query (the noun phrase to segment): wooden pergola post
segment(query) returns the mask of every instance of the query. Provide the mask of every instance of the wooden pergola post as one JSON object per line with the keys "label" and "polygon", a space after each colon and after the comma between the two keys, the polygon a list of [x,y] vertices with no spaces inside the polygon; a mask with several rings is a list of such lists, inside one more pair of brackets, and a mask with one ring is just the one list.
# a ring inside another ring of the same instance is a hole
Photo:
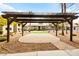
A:
{"label": "wooden pergola post", "polygon": [[7,19],[7,43],[9,42],[10,34],[10,30],[9,32],[10,28],[9,19]]}
{"label": "wooden pergola post", "polygon": [[10,38],[10,25],[16,18],[17,17],[11,18],[8,17],[7,20],[7,44],[9,42]]}
{"label": "wooden pergola post", "polygon": [[73,20],[71,18],[70,27],[70,41],[73,41]]}
{"label": "wooden pergola post", "polygon": [[73,21],[72,17],[70,21],[69,19],[68,22],[70,25],[70,41],[73,41]]}
{"label": "wooden pergola post", "polygon": [[55,25],[56,29],[56,37],[58,33],[58,31],[57,24]]}
{"label": "wooden pergola post", "polygon": [[59,23],[53,23],[55,27],[56,37],[58,33],[58,28],[57,24]]}
{"label": "wooden pergola post", "polygon": [[23,22],[22,24],[22,37],[24,32],[23,29]]}
{"label": "wooden pergola post", "polygon": [[39,32],[41,27],[39,26],[38,26],[38,27]]}
{"label": "wooden pergola post", "polygon": [[62,23],[62,34],[64,37],[64,23]]}
{"label": "wooden pergola post", "polygon": [[28,23],[23,24],[22,22],[22,37],[24,34],[24,29],[23,31],[24,26]]}
{"label": "wooden pergola post", "polygon": [[68,34],[68,30],[67,32],[68,28],[66,23],[66,34]]}

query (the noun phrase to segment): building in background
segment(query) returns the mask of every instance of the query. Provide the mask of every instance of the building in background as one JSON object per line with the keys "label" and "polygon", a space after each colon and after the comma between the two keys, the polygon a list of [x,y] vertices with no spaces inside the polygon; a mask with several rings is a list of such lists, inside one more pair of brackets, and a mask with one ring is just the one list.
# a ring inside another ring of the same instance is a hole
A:
{"label": "building in background", "polygon": [[[10,26],[10,33],[21,33],[21,31],[22,25],[19,23],[18,23],[14,26],[12,23]],[[6,35],[7,33],[7,25],[3,26],[2,27],[3,34],[1,35]]]}
{"label": "building in background", "polygon": [[[26,23],[28,24],[24,27],[24,29],[34,31],[35,30],[40,31],[44,30],[48,30],[52,29],[49,24],[50,23],[31,23],[31,26],[30,23]],[[30,26],[29,27],[29,25],[30,25]]]}

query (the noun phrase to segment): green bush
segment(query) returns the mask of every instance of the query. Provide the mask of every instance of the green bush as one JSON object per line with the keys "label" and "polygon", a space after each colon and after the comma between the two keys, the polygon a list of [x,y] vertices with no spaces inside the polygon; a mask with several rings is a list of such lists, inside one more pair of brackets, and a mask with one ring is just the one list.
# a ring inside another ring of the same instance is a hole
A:
{"label": "green bush", "polygon": [[4,33],[2,32],[4,31],[0,30],[0,34]]}
{"label": "green bush", "polygon": [[0,36],[0,42],[6,41],[6,37],[2,36]]}

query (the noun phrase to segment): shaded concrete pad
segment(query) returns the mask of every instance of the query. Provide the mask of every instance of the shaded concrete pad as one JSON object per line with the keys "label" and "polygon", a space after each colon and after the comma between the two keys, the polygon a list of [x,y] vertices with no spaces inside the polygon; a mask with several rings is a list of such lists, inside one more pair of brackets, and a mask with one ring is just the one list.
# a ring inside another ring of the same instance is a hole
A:
{"label": "shaded concrete pad", "polygon": [[58,48],[61,49],[74,49],[76,48],[68,44],[61,41],[60,38],[57,37],[50,34],[28,34],[30,35],[26,35],[20,38],[19,40],[20,42],[29,43],[46,43],[50,42]]}
{"label": "shaded concrete pad", "polygon": [[20,42],[29,43],[46,43],[54,41],[53,40],[57,41],[55,40],[60,40],[60,39],[53,36],[49,34],[29,34],[27,35],[26,35],[20,38],[19,40]]}

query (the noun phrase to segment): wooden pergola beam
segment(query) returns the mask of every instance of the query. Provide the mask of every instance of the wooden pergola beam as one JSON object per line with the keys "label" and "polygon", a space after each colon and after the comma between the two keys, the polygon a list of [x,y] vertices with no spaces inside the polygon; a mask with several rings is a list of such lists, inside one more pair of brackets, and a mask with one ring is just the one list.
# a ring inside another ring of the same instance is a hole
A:
{"label": "wooden pergola beam", "polygon": [[[50,21],[43,21],[45,22],[41,21],[28,21],[30,22],[26,21],[25,22],[23,21],[18,21],[19,23],[23,22],[23,23],[27,22],[28,23],[61,23],[65,21],[57,22],[56,22],[52,21],[54,22]],[[17,22],[17,21],[16,20],[16,22]]]}
{"label": "wooden pergola beam", "polygon": [[61,20],[57,20],[53,19],[54,20],[50,19],[52,20],[48,19],[47,20],[43,19],[42,20],[38,19],[34,20],[36,19],[17,19],[14,21],[19,22],[27,23],[25,22],[30,23],[30,22],[33,23],[55,23],[60,22],[58,23],[65,22],[65,20],[59,19]]}

